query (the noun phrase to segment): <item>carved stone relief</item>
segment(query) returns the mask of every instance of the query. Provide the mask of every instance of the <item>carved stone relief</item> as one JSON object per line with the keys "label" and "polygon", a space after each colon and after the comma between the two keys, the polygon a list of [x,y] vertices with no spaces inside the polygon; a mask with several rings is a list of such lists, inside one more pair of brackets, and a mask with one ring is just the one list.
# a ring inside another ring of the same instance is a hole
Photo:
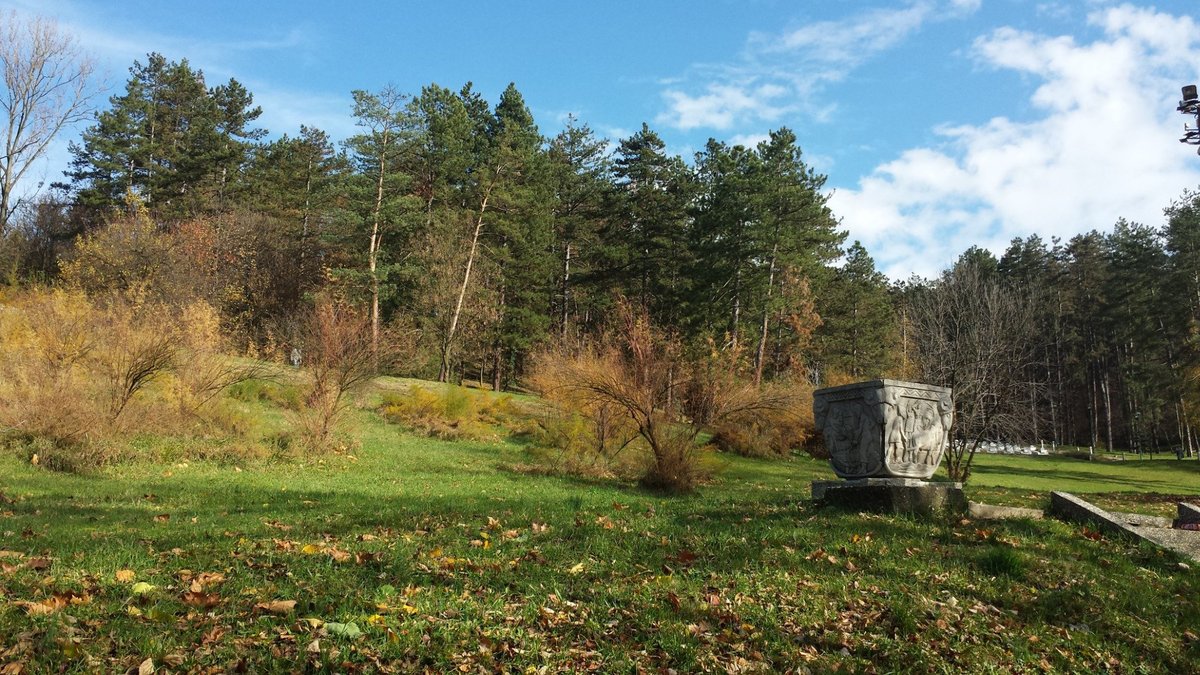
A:
{"label": "carved stone relief", "polygon": [[942,387],[889,380],[876,380],[820,390],[814,393],[814,412],[817,424],[822,430],[835,472],[842,478],[851,479],[881,477],[930,478],[936,470],[948,445],[952,416],[951,390]]}

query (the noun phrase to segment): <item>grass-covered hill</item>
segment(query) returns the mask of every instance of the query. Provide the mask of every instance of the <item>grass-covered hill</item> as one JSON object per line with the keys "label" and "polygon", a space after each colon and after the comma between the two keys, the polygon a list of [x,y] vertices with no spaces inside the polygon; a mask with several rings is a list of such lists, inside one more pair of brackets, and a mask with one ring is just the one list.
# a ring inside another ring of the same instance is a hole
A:
{"label": "grass-covered hill", "polygon": [[[973,522],[872,515],[816,508],[807,500],[809,480],[832,476],[824,462],[803,457],[771,461],[714,455],[715,477],[690,496],[663,496],[616,478],[555,476],[533,445],[498,428],[493,438],[477,429],[454,440],[436,440],[388,420],[371,400],[349,420],[359,442],[320,457],[195,459],[178,440],[143,434],[134,444],[145,456],[81,475],[50,472],[12,448],[0,460],[0,665],[4,672],[296,672],[584,672],[829,672],[1196,672],[1200,666],[1200,574],[1170,555],[1056,521]],[[969,493],[975,500],[1040,505],[1050,488],[1088,492],[1105,505],[1157,511],[1165,494],[1200,494],[1200,463],[1157,460],[1103,463],[1060,458],[981,457]],[[242,396],[243,413],[270,425],[286,417],[271,396]],[[407,385],[385,380],[378,386],[395,391]]]}

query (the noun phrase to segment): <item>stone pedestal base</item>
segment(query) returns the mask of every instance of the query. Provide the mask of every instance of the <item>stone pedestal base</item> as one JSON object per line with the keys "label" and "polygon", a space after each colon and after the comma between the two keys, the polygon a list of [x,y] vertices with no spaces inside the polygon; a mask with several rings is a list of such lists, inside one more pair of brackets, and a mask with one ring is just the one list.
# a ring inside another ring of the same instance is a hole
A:
{"label": "stone pedestal base", "polygon": [[894,478],[868,478],[848,481],[813,481],[812,486],[813,499],[820,503],[853,510],[886,513],[912,513],[923,514],[950,513],[966,513],[968,502],[962,489],[962,484],[957,482],[931,482],[914,479]]}

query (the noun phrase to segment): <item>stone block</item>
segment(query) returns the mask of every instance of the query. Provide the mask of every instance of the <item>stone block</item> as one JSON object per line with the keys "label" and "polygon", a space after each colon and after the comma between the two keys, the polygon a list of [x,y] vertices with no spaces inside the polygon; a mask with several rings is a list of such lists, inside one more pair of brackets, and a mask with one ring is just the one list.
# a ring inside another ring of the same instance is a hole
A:
{"label": "stone block", "polygon": [[1173,527],[1183,529],[1197,529],[1194,527],[1184,528],[1188,525],[1195,526],[1200,526],[1200,507],[1189,503],[1179,502],[1177,505],[1177,517],[1173,523]]}
{"label": "stone block", "polygon": [[961,514],[967,510],[967,502],[960,483],[944,482],[931,482],[900,478],[868,478],[848,481],[814,481],[812,485],[813,498],[820,503],[852,510],[885,513],[905,513],[930,515],[942,513]]}
{"label": "stone block", "polygon": [[935,472],[948,446],[953,409],[950,389],[923,384],[883,379],[822,389],[814,392],[814,414],[817,426],[821,428],[834,471],[839,477],[850,480],[880,477],[927,479]]}

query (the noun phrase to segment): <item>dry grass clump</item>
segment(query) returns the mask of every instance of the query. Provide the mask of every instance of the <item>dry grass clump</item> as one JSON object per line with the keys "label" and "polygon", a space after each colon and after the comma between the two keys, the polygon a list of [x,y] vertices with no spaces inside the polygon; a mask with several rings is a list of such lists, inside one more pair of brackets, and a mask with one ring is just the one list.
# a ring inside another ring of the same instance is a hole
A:
{"label": "dry grass clump", "polygon": [[521,420],[526,415],[509,395],[495,396],[452,385],[410,385],[405,392],[390,392],[385,394],[378,410],[383,417],[389,421],[426,436],[450,440],[464,439],[473,440],[494,440],[514,430],[522,430]]}

